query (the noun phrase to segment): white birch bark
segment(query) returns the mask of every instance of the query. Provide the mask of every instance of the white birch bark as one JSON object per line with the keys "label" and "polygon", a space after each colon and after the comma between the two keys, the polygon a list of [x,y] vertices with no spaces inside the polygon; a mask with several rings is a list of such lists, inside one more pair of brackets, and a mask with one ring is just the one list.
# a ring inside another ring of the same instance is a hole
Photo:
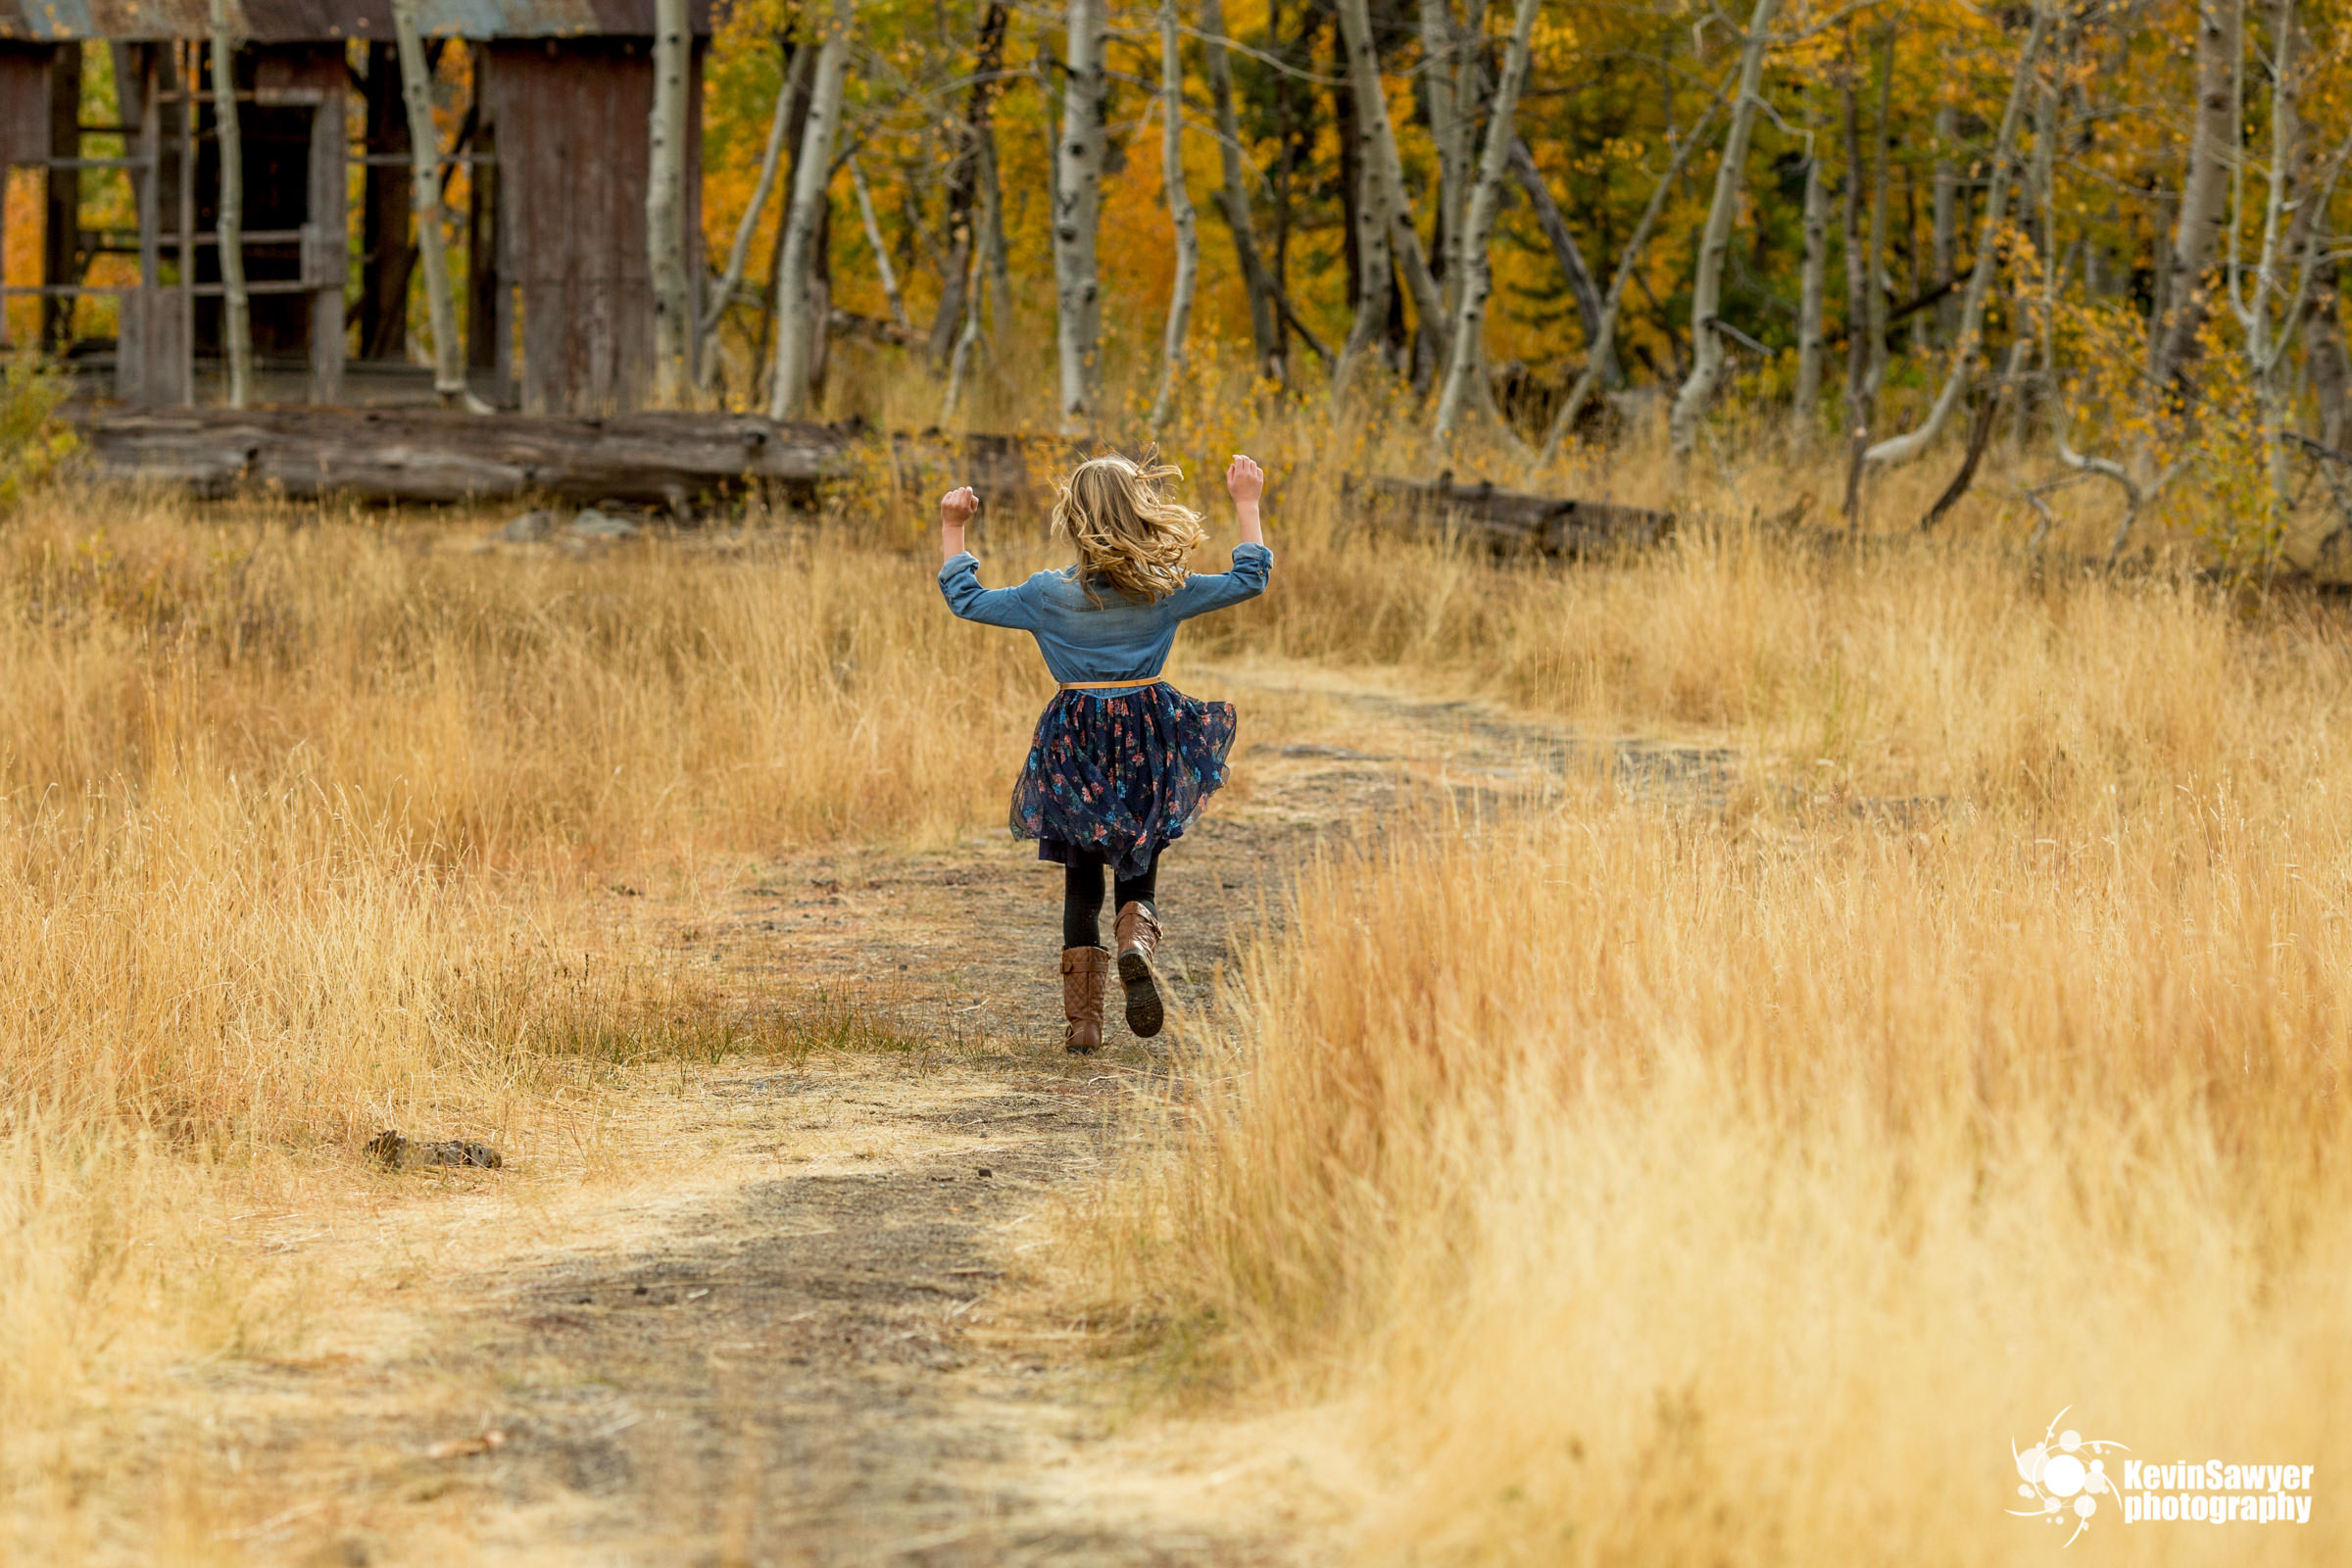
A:
{"label": "white birch bark", "polygon": [[694,342],[684,228],[684,159],[687,125],[687,83],[691,46],[686,0],[655,0],[654,94],[648,122],[649,157],[646,207],[648,260],[653,311],[653,404],[672,409],[687,404],[691,385],[689,358]]}
{"label": "white birch bark", "polygon": [[2228,220],[2238,136],[2235,83],[2242,45],[2241,0],[2199,0],[2197,110],[2184,171],[2175,236],[2168,255],[2161,262],[2167,310],[2152,324],[2146,383],[2150,397],[2162,397],[2179,367],[2188,358],[2206,312],[2201,290],[2207,270],[2213,266]]}
{"label": "white birch bark", "polygon": [[1756,0],[1744,40],[1729,129],[1703,232],[1693,287],[1691,314],[1692,368],[1676,399],[1670,415],[1671,447],[1677,457],[1687,455],[1694,441],[1698,421],[1712,398],[1720,378],[1724,349],[1714,321],[1720,303],[1722,275],[1759,100],[1757,96],[1775,0]]}
{"label": "white birch bark", "polygon": [[1421,85],[1439,162],[1439,198],[1443,297],[1448,321],[1452,318],[1460,281],[1461,219],[1467,207],[1460,195],[1471,182],[1468,128],[1474,123],[1475,102],[1462,102],[1458,82],[1468,28],[1457,29],[1449,0],[1419,0],[1419,25],[1423,60]]}
{"label": "white birch bark", "polygon": [[1828,190],[1818,151],[1809,146],[1806,162],[1803,213],[1803,253],[1797,331],[1798,362],[1790,420],[1790,437],[1800,447],[1811,443],[1819,411],[1825,347],[1824,318],[1829,210]]}
{"label": "white birch bark", "polygon": [[1984,216],[1977,238],[1976,259],[1964,300],[1947,376],[1927,416],[1914,430],[1874,443],[1860,455],[1863,465],[1897,465],[1917,458],[1935,439],[1967,390],[1982,325],[1984,304],[1998,261],[1998,239],[2012,178],[2019,124],[2048,22],[2047,12],[2038,4],[2018,61],[1994,146]]}
{"label": "white birch bark", "polygon": [[1441,445],[1449,441],[1474,378],[1483,383],[1483,323],[1493,280],[1489,243],[1502,179],[1517,136],[1516,104],[1528,68],[1533,27],[1541,0],[1516,0],[1514,27],[1487,125],[1477,175],[1464,220],[1458,299],[1449,329],[1450,355],[1433,432]]}
{"label": "white birch bark", "polygon": [[862,228],[876,263],[878,277],[894,321],[904,330],[912,331],[896,273],[882,237],[870,192],[857,159],[853,156],[849,161],[855,197],[859,210]]}
{"label": "white birch bark", "polygon": [[226,0],[211,0],[211,65],[220,165],[217,240],[223,292],[223,330],[228,367],[227,406],[240,409],[247,407],[251,396],[252,355],[249,297],[245,270],[242,232],[243,173],[240,116],[233,78],[233,52]]}
{"label": "white birch bark", "polygon": [[1404,187],[1400,160],[1380,74],[1365,0],[1336,0],[1340,21],[1349,57],[1351,82],[1359,124],[1370,131],[1368,177],[1377,183],[1395,259],[1420,318],[1443,352],[1446,316],[1440,290],[1413,223],[1411,204]]}
{"label": "white birch bark", "polygon": [[768,416],[779,420],[809,417],[811,371],[818,340],[828,324],[813,285],[814,254],[829,189],[833,153],[839,124],[854,13],[852,0],[836,0],[817,53],[808,110],[797,157],[777,285],[778,303],[774,365],[770,382]]}
{"label": "white birch bark", "polygon": [[711,295],[699,325],[700,347],[698,358],[699,384],[708,392],[714,384],[718,359],[717,332],[725,314],[742,285],[757,225],[773,187],[787,138],[789,115],[795,80],[801,74],[801,61],[813,59],[809,51],[802,49],[780,80],[776,102],[753,196],[733,238],[723,275]]}
{"label": "white birch bark", "polygon": [[1163,0],[1159,12],[1163,173],[1163,186],[1177,247],[1177,265],[1163,341],[1163,371],[1150,418],[1151,429],[1158,431],[1170,415],[1186,362],[1186,348],[1198,276],[1200,257],[1196,214],[1187,188],[1182,157],[1183,93],[1184,74],[1180,49],[1176,0]]}
{"label": "white birch bark", "polygon": [[412,203],[426,292],[436,392],[443,405],[485,415],[492,410],[471,394],[466,379],[463,349],[456,328],[456,315],[443,230],[439,176],[440,147],[431,113],[430,81],[417,22],[417,0],[395,0],[392,9],[402,79],[402,90],[411,135]]}
{"label": "white birch bark", "polygon": [[1061,130],[1055,149],[1053,232],[1057,303],[1057,359],[1062,433],[1084,435],[1099,414],[1100,295],[1097,257],[1103,135],[1102,108],[1104,88],[1102,0],[1068,0],[1065,28],[1065,77]]}

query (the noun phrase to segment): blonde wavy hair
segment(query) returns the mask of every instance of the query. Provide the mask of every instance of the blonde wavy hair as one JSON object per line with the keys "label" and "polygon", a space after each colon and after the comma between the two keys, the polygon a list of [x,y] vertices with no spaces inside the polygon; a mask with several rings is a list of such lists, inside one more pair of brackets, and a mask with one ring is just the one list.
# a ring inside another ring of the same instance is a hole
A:
{"label": "blonde wavy hair", "polygon": [[1057,485],[1052,519],[1054,531],[1070,540],[1077,551],[1077,578],[1091,593],[1095,582],[1105,582],[1129,597],[1156,603],[1181,587],[1190,575],[1183,562],[1206,537],[1200,514],[1164,497],[1160,486],[1182,475],[1178,467],[1160,463],[1155,447],[1139,462],[1116,453],[1088,460]]}

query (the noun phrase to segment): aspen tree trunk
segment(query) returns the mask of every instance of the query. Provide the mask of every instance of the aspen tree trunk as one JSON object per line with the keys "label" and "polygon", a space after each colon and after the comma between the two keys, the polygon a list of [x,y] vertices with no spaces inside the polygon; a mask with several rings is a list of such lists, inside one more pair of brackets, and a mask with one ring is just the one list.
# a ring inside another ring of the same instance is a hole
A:
{"label": "aspen tree trunk", "polygon": [[910,334],[912,330],[895,270],[882,236],[868,187],[857,159],[853,156],[848,162],[856,200],[859,210],[862,228],[876,263],[878,278],[893,319],[899,327]]}
{"label": "aspen tree trunk", "polygon": [[1798,325],[1798,360],[1789,433],[1797,446],[1810,445],[1819,409],[1825,340],[1824,308],[1828,239],[1828,193],[1819,153],[1809,149],[1806,161],[1803,205],[1803,259],[1801,264]]}
{"label": "aspen tree trunk", "polygon": [[1514,28],[1489,118],[1477,176],[1464,220],[1458,301],[1449,330],[1450,352],[1434,432],[1441,446],[1449,440],[1475,378],[1484,392],[1483,326],[1492,281],[1489,244],[1501,184],[1512,147],[1517,143],[1516,107],[1528,66],[1533,27],[1541,0],[1516,0]]}
{"label": "aspen tree trunk", "polygon": [[[754,405],[764,406],[772,383],[775,326],[781,295],[783,267],[790,220],[792,177],[787,176],[773,230],[766,287],[760,295],[753,357]],[[819,48],[807,40],[785,45],[791,51],[786,74],[783,105],[786,115],[786,167],[797,176]]]}
{"label": "aspen tree trunk", "polygon": [[788,132],[795,75],[789,65],[779,81],[776,103],[753,195],[732,240],[723,275],[711,295],[699,324],[698,384],[706,393],[714,386],[718,360],[717,332],[725,313],[742,285],[752,241],[780,167]]}
{"label": "aspen tree trunk", "polygon": [[1729,129],[1702,237],[1693,289],[1691,322],[1693,365],[1670,414],[1671,446],[1677,457],[1688,455],[1695,439],[1696,429],[1720,378],[1724,350],[1714,322],[1720,302],[1722,275],[1759,99],[1757,95],[1775,0],[1756,0],[1744,40]]}
{"label": "aspen tree trunk", "polygon": [[[1938,155],[1934,167],[1932,250],[1935,284],[1949,287],[1956,277],[1959,194],[1958,167],[1951,154],[1958,141],[1958,110],[1947,103],[1937,109],[1933,125]],[[1938,336],[1947,344],[1957,324],[1958,300],[1947,292],[1936,307]]]}
{"label": "aspen tree trunk", "polygon": [[1984,302],[1997,267],[1998,239],[2011,182],[2019,123],[2048,23],[2047,12],[2037,5],[2018,62],[1992,155],[1984,217],[1977,238],[1975,265],[1970,277],[1947,376],[1926,418],[1913,430],[1867,447],[1863,461],[1874,466],[1904,463],[1918,456],[1938,434],[1968,387],[1982,325]]}
{"label": "aspen tree trunk", "polygon": [[1163,172],[1163,186],[1176,241],[1177,266],[1163,341],[1163,372],[1149,423],[1155,433],[1168,419],[1186,362],[1186,347],[1199,268],[1199,246],[1195,211],[1187,190],[1182,156],[1183,94],[1184,74],[1180,49],[1176,0],[1163,0],[1159,11]]}
{"label": "aspen tree trunk", "polygon": [[412,201],[427,296],[429,332],[432,341],[435,390],[445,407],[464,407],[474,413],[492,412],[471,395],[466,381],[463,351],[456,329],[454,302],[441,219],[439,144],[430,110],[430,76],[417,24],[417,0],[394,0],[393,13],[411,138]]}
{"label": "aspen tree trunk", "polygon": [[775,359],[769,387],[768,414],[772,419],[802,419],[810,414],[811,373],[819,337],[827,328],[815,286],[815,253],[825,213],[854,19],[853,0],[837,0],[817,51],[808,108],[794,162],[794,179],[778,271]]}
{"label": "aspen tree trunk", "polygon": [[[1378,90],[1377,62],[1369,57],[1368,25],[1362,24],[1362,0],[1340,0],[1342,46],[1347,58],[1351,112],[1347,123],[1348,157],[1357,180],[1351,208],[1351,239],[1355,254],[1353,319],[1332,379],[1335,398],[1346,390],[1357,362],[1387,331],[1395,287],[1395,267],[1391,252],[1386,189],[1378,174],[1377,131],[1371,118],[1386,113],[1377,97],[1366,97],[1365,78]],[[1348,24],[1351,5],[1366,41],[1359,47]]]}
{"label": "aspen tree trunk", "polygon": [[649,167],[645,201],[649,272],[653,309],[653,404],[660,408],[678,408],[688,403],[694,323],[686,264],[684,159],[687,125],[687,85],[691,49],[686,0],[655,0],[654,95],[649,117]]}
{"label": "aspen tree trunk", "polygon": [[1067,0],[1065,51],[1066,75],[1060,135],[1055,147],[1053,230],[1057,301],[1057,355],[1062,433],[1070,435],[1086,434],[1099,413],[1100,298],[1097,254],[1102,154],[1103,42],[1102,0]]}
{"label": "aspen tree trunk", "polygon": [[1689,135],[1680,143],[1654,187],[1646,207],[1622,251],[1603,306],[1598,336],[1588,352],[1586,365],[1554,416],[1537,460],[1537,466],[1549,466],[1581,412],[1599,384],[1601,365],[1609,362],[1624,293],[1674,185],[1692,153],[1704,141],[1734,78],[1727,78]]}
{"label": "aspen tree trunk", "polygon": [[1442,335],[1446,318],[1439,288],[1412,221],[1411,206],[1403,184],[1400,160],[1388,111],[1365,0],[1336,0],[1349,59],[1350,77],[1358,122],[1369,134],[1365,150],[1369,179],[1380,191],[1380,210],[1389,226],[1389,241],[1425,331]]}
{"label": "aspen tree trunk", "polygon": [[2237,147],[2235,85],[2241,46],[2241,0],[2199,0],[2197,38],[2197,109],[2181,187],[2176,232],[2168,254],[2160,261],[2167,310],[2151,326],[2146,384],[2150,397],[2164,398],[2180,366],[2190,358],[2205,316],[2204,278],[2216,259],[2229,215],[2231,174]]}
{"label": "aspen tree trunk", "polygon": [[220,154],[218,244],[223,290],[223,333],[228,366],[227,402],[231,408],[247,408],[251,397],[252,354],[249,297],[245,270],[242,233],[243,169],[240,113],[235,94],[233,56],[226,0],[211,0],[211,58],[213,93]]}
{"label": "aspen tree trunk", "polygon": [[1237,117],[1221,0],[1201,0],[1204,64],[1219,139],[1223,179],[1218,203],[1231,233],[1249,296],[1253,345],[1261,371],[1281,383],[1287,379],[1281,359],[1279,295],[1256,243]]}
{"label": "aspen tree trunk", "polygon": [[1471,154],[1466,129],[1475,122],[1475,103],[1462,103],[1458,83],[1467,28],[1457,30],[1449,0],[1419,0],[1419,22],[1423,63],[1420,85],[1439,161],[1438,265],[1448,320],[1458,300],[1461,220],[1467,209],[1459,196],[1469,185]]}

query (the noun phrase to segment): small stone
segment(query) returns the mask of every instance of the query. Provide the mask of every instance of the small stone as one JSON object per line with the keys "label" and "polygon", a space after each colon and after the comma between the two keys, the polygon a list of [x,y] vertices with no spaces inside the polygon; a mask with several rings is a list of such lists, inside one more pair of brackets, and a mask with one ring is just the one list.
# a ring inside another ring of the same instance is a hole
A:
{"label": "small stone", "polygon": [[986,1166],[981,1166],[977,1168],[976,1175],[981,1178],[989,1178],[993,1176],[993,1168]]}
{"label": "small stone", "polygon": [[568,531],[575,538],[622,539],[635,536],[639,531],[638,525],[624,518],[591,508],[582,511],[574,516]]}
{"label": "small stone", "polygon": [[493,537],[500,542],[518,543],[538,542],[547,539],[554,531],[556,519],[553,514],[544,510],[532,510],[519,514],[499,529]]}

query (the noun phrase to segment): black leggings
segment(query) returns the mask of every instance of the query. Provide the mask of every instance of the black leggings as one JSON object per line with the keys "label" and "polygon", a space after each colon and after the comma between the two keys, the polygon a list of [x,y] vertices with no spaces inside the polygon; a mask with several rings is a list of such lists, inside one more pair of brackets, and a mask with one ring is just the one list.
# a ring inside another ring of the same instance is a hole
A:
{"label": "black leggings", "polygon": [[[1101,915],[1104,898],[1105,858],[1099,853],[1072,850],[1072,858],[1065,864],[1065,898],[1063,913],[1063,948],[1101,947]],[[1141,876],[1133,879],[1122,876],[1115,879],[1114,912],[1133,901],[1154,906],[1157,853]]]}

